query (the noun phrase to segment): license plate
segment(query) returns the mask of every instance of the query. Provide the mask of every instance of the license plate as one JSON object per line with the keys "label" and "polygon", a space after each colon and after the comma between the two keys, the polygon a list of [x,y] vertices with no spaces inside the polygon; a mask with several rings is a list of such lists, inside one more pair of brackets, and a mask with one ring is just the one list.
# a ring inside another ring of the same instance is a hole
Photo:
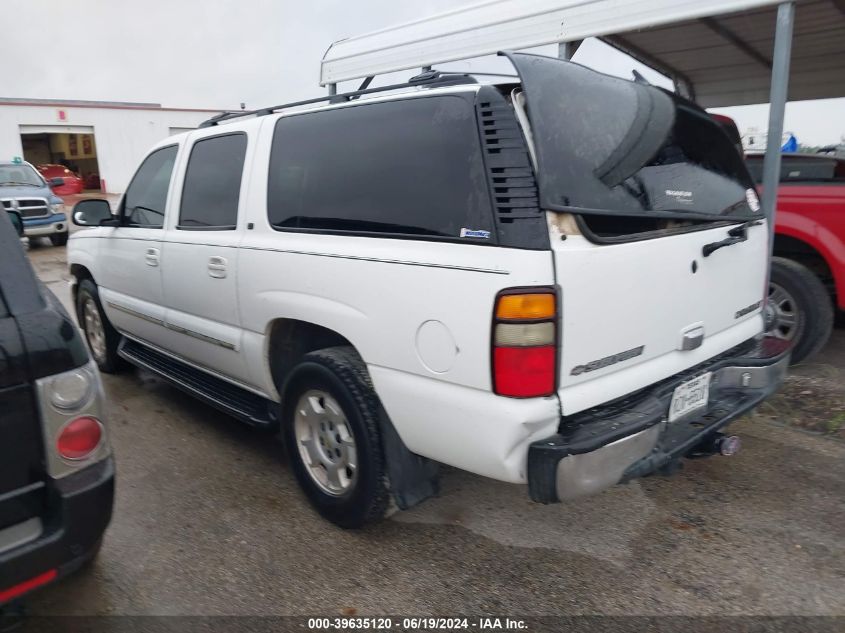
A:
{"label": "license plate", "polygon": [[690,413],[707,405],[709,397],[709,388],[711,376],[709,372],[684,383],[675,388],[669,408],[668,422],[672,422]]}

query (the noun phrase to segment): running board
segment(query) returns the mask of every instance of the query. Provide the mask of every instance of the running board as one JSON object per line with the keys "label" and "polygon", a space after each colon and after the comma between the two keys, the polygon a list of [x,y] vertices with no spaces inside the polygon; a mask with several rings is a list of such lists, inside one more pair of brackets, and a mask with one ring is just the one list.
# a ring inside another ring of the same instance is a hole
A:
{"label": "running board", "polygon": [[270,427],[276,423],[274,412],[276,403],[205,372],[160,352],[134,340],[123,337],[118,349],[118,354],[131,364],[154,373],[181,390],[248,424],[259,427]]}

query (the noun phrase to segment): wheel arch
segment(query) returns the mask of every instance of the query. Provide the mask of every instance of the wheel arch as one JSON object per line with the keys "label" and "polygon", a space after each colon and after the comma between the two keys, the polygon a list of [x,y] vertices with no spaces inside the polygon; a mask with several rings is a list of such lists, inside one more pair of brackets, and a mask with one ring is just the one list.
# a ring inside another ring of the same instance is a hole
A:
{"label": "wheel arch", "polygon": [[79,283],[85,279],[89,279],[96,284],[96,280],[90,270],[85,265],[77,263],[72,263],[69,267],[71,275],[75,281],[72,283],[71,290],[73,305],[76,305]]}
{"label": "wheel arch", "polygon": [[348,338],[331,328],[312,322],[290,318],[277,318],[267,324],[265,356],[273,386],[280,400],[283,398],[285,388],[294,369],[307,353],[331,347],[350,346],[360,354],[359,350]]}

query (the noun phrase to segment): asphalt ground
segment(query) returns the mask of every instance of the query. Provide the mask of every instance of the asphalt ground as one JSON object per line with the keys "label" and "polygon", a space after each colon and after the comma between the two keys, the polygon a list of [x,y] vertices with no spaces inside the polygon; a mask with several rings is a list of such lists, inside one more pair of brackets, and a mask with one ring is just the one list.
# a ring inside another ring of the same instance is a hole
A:
{"label": "asphalt ground", "polygon": [[[441,496],[362,531],[343,531],[321,520],[303,498],[276,442],[177,391],[149,374],[133,371],[103,378],[110,403],[109,427],[118,470],[115,513],[99,557],[90,568],[32,596],[27,605],[33,615],[374,615],[378,614],[623,615],[845,615],[845,444],[835,437],[794,428],[775,405],[735,423],[731,429],[742,437],[744,450],[736,456],[691,461],[673,478],[649,477],[576,502],[545,506],[530,503],[524,487],[496,482],[453,469],[444,469]],[[64,249],[39,244],[28,251],[40,277],[65,303],[70,303]],[[800,368],[798,375],[821,373],[835,385],[845,385],[845,331],[839,327],[817,365]]]}

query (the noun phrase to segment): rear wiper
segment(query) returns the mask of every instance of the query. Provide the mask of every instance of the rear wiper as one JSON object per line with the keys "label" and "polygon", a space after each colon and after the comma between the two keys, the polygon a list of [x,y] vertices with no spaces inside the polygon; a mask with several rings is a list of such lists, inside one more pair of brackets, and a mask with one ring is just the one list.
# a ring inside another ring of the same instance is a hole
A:
{"label": "rear wiper", "polygon": [[8,181],[10,182],[6,182],[0,183],[0,186],[7,186],[11,185],[22,186],[34,186],[36,187],[40,185],[34,185],[31,183]]}
{"label": "rear wiper", "polygon": [[762,224],[761,220],[750,220],[731,228],[728,232],[729,237],[723,240],[703,245],[702,252],[703,257],[707,257],[717,250],[721,248],[729,246],[743,242],[747,240],[747,228]]}

